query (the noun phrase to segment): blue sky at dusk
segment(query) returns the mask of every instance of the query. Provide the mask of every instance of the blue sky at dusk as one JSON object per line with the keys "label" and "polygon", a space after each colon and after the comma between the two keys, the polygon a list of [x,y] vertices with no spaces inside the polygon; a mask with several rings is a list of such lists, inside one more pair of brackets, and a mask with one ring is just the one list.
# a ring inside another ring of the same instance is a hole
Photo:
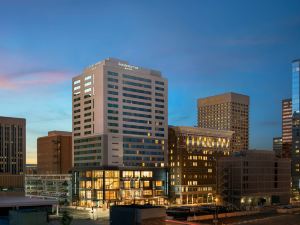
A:
{"label": "blue sky at dusk", "polygon": [[196,98],[232,91],[249,95],[251,103],[250,110],[250,148],[272,149],[272,137],[281,135],[281,100],[291,96],[291,61],[296,58],[300,58],[300,0],[267,1],[261,0],[243,1],[237,0],[217,1],[213,0],[179,1],[156,0],[122,1],[91,1],[65,0],[25,1],[5,0],[0,2],[0,115],[4,116],[23,117],[27,119],[27,162],[36,162],[36,138],[47,134],[49,130],[71,130],[71,77],[79,74],[86,66],[109,57],[121,58],[134,65],[160,70],[169,81],[169,125],[196,125],[197,119]]}

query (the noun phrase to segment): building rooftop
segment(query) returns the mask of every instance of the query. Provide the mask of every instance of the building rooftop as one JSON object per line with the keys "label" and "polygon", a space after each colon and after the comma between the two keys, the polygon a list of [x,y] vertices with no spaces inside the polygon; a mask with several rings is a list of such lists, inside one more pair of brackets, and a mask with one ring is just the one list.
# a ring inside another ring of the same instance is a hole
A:
{"label": "building rooftop", "polygon": [[228,93],[224,93],[212,96],[209,96],[201,98],[198,99],[198,105],[199,103],[206,104],[218,104],[228,102],[230,101],[243,103],[244,104],[249,104],[249,96],[242,94],[231,92],[226,92]]}
{"label": "building rooftop", "polygon": [[165,208],[161,206],[156,206],[148,204],[143,205],[139,205],[133,204],[131,205],[123,205],[111,206],[114,208],[123,208],[138,209],[143,209],[158,208]]}
{"label": "building rooftop", "polygon": [[234,133],[234,131],[222,130],[206,128],[197,127],[181,126],[169,126],[169,128],[171,128],[175,130],[175,132],[189,134],[196,134],[205,136],[220,137],[226,137],[231,138]]}
{"label": "building rooftop", "polygon": [[49,199],[33,198],[21,196],[1,196],[0,201],[0,208],[18,207],[27,206],[45,206],[58,204],[58,201],[54,199]]}
{"label": "building rooftop", "polygon": [[110,57],[108,58],[103,60],[89,66],[84,70],[86,70],[91,69],[96,66],[99,65],[104,65],[121,68],[130,71],[138,71],[139,73],[146,74],[158,77],[162,77],[161,72],[157,70],[150,69],[141,67],[139,66],[131,65],[126,61],[119,59]]}
{"label": "building rooftop", "polygon": [[17,121],[23,123],[27,122],[26,121],[26,119],[24,118],[10,117],[0,116],[0,121],[10,122],[15,121],[13,122]]}
{"label": "building rooftop", "polygon": [[50,131],[48,132],[48,136],[54,136],[58,135],[67,136],[72,136],[72,132],[66,131],[61,131],[53,130],[55,131]]}

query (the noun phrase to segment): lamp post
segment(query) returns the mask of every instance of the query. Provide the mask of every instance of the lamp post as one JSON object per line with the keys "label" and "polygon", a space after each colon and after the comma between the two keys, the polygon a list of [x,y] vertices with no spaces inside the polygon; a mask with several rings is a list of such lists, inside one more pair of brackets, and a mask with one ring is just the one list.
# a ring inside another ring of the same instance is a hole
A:
{"label": "lamp post", "polygon": [[218,211],[217,206],[218,198],[216,197],[214,201],[215,203],[215,211],[213,223],[216,225],[218,225]]}

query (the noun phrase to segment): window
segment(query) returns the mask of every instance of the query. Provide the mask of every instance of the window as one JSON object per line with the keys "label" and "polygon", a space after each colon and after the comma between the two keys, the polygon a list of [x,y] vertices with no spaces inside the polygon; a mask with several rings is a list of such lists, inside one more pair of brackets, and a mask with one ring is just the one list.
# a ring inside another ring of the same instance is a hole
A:
{"label": "window", "polygon": [[155,81],[155,84],[164,85],[164,82],[159,81]]}
{"label": "window", "polygon": [[84,87],[85,85],[85,87],[91,85],[93,83],[90,82],[86,82],[88,83],[85,83]]}
{"label": "window", "polygon": [[86,93],[91,91],[91,88],[87,88],[87,90],[86,88],[84,92]]}
{"label": "window", "polygon": [[144,181],[143,184],[144,187],[150,187],[150,181]]}
{"label": "window", "polygon": [[152,171],[141,171],[141,177],[152,177]]}
{"label": "window", "polygon": [[73,85],[80,84],[81,81],[79,80],[77,80],[72,83],[75,84]]}
{"label": "window", "polygon": [[85,81],[88,80],[92,79],[91,78],[91,75],[85,77]]}
{"label": "window", "polygon": [[162,185],[162,181],[156,181],[156,185],[157,187],[161,187]]}
{"label": "window", "polygon": [[118,73],[110,71],[106,72],[108,73],[108,75],[114,76],[118,76]]}
{"label": "window", "polygon": [[123,78],[125,78],[135,80],[146,82],[151,83],[151,81],[152,80],[143,78],[139,77],[136,77],[131,75],[123,74]]}
{"label": "window", "polygon": [[75,88],[74,86],[74,91],[75,91],[81,88],[79,87],[81,86],[76,86]]}

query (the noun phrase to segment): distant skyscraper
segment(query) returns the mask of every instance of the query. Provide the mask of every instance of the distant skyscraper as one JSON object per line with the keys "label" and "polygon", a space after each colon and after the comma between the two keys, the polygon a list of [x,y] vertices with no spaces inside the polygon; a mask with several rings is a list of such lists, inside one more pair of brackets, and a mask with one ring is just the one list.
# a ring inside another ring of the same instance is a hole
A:
{"label": "distant skyscraper", "polygon": [[291,161],[291,169],[292,181],[292,185],[293,193],[297,195],[300,193],[300,114],[298,113],[294,113],[293,116],[293,123],[292,132],[293,138],[292,142]]}
{"label": "distant skyscraper", "polygon": [[292,61],[292,107],[293,113],[299,113],[300,111],[300,59],[299,59]]}
{"label": "distant skyscraper", "polygon": [[67,174],[72,168],[72,132],[58,131],[49,131],[48,136],[42,137],[37,138],[37,172],[40,174]]}
{"label": "distant skyscraper", "polygon": [[73,130],[74,152],[74,163],[75,167],[95,166],[136,166],[165,167],[167,160],[167,151],[168,95],[168,87],[167,80],[163,78],[160,72],[154,70],[141,68],[137,66],[130,65],[125,61],[110,58],[97,63],[85,69],[81,75],[73,78]]}
{"label": "distant skyscraper", "polygon": [[247,150],[249,146],[249,96],[229,92],[224,94],[203,98],[198,99],[198,126],[204,128],[208,128],[224,130],[230,130],[235,132],[233,135],[232,144],[231,146],[233,151]]}
{"label": "distant skyscraper", "polygon": [[282,137],[277,137],[273,138],[273,151],[274,151],[276,156],[281,156],[282,154]]}
{"label": "distant skyscraper", "polygon": [[26,120],[21,118],[0,117],[0,173],[21,174],[25,173],[26,153]]}
{"label": "distant skyscraper", "polygon": [[281,156],[284,157],[291,157],[292,136],[292,99],[286,99],[282,100],[282,152]]}
{"label": "distant skyscraper", "polygon": [[292,190],[294,194],[299,196],[300,188],[300,110],[299,112],[300,106],[299,107],[300,102],[300,98],[299,100],[300,94],[300,59],[292,61],[292,141],[291,162],[292,186]]}

